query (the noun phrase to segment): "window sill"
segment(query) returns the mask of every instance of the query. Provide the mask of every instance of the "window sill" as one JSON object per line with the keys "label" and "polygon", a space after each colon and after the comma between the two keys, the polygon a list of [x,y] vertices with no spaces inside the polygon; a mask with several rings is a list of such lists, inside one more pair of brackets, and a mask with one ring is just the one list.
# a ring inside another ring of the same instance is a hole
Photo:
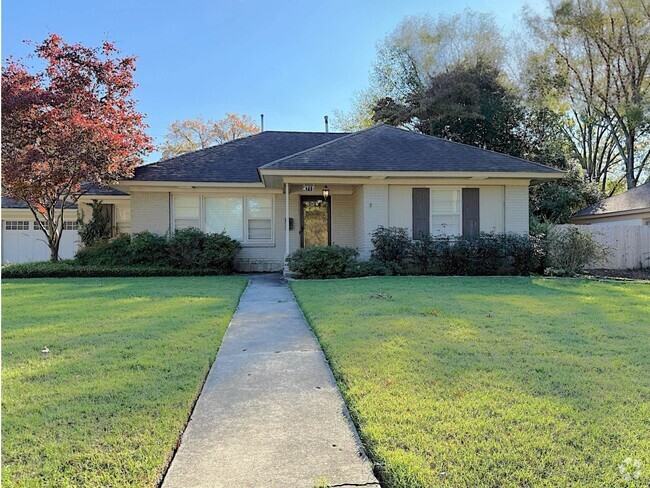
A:
{"label": "window sill", "polygon": [[275,242],[268,242],[270,241],[262,242],[253,242],[249,241],[247,242],[241,242],[242,247],[245,248],[267,247],[275,247]]}

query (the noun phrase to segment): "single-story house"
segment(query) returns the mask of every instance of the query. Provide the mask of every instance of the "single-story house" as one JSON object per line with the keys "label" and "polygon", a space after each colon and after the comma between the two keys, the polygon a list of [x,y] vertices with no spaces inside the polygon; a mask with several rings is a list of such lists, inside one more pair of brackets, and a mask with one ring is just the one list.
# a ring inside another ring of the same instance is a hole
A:
{"label": "single-story house", "polygon": [[650,182],[642,185],[606,199],[598,203],[576,212],[571,218],[571,222],[575,224],[632,225],[650,225]]}
{"label": "single-story house", "polygon": [[[405,227],[414,238],[424,234],[468,235],[483,232],[528,234],[529,228],[528,198],[530,185],[558,178],[564,173],[546,165],[381,124],[353,133],[268,131],[137,168],[133,177],[114,186],[122,193],[101,198],[103,202],[112,206],[118,230],[133,233],[148,231],[160,234],[194,226],[208,232],[225,232],[243,244],[235,265],[242,271],[273,271],[282,269],[287,255],[302,247],[317,245],[338,245],[358,248],[361,258],[368,258],[372,249],[371,234],[379,226]],[[85,194],[80,205],[98,196]]]}
{"label": "single-story house", "polygon": [[527,234],[529,229],[528,196],[529,185],[561,177],[563,173],[551,167],[490,151],[380,124],[354,133],[329,133],[269,131],[137,168],[133,178],[120,182],[119,189],[130,196],[130,232],[150,231],[160,234],[187,227],[196,227],[209,232],[226,232],[243,243],[236,265],[242,271],[282,270],[286,255],[304,246],[333,244],[358,248],[361,258],[368,258],[372,249],[371,234],[378,226],[406,227],[414,238],[423,233],[456,235],[483,232]]}

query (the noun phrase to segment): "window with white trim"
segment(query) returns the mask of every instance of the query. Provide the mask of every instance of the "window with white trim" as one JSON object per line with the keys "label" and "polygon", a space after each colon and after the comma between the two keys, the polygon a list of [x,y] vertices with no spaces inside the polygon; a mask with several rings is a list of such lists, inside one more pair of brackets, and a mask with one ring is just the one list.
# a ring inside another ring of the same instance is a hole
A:
{"label": "window with white trim", "polygon": [[78,230],[78,223],[75,221],[64,221],[63,224],[63,230]]}
{"label": "window with white trim", "polygon": [[430,224],[430,231],[432,235],[450,235],[448,236],[460,235],[462,230],[461,221],[461,190],[457,188],[437,188],[435,187],[431,189],[430,203],[431,201],[430,210],[431,217]]}
{"label": "window with white trim", "polygon": [[198,196],[180,195],[173,195],[173,229],[181,229],[191,227],[197,227],[208,233],[219,233],[224,232],[232,238],[245,243],[269,244],[273,242],[273,196],[259,195],[242,196],[222,194],[217,196],[211,195]]}
{"label": "window with white trim", "polygon": [[30,225],[29,221],[15,220],[8,220],[6,221],[5,222],[5,230],[13,230],[17,231],[24,230],[29,230],[29,225]]}
{"label": "window with white trim", "polygon": [[220,197],[207,197],[204,199],[205,211],[205,224],[204,231],[210,233],[219,233],[224,232],[232,238],[241,241],[243,240],[243,197],[218,196]]}
{"label": "window with white trim", "polygon": [[247,197],[247,240],[256,242],[263,241],[272,241],[272,214],[273,206],[272,197],[262,196],[264,197]]}
{"label": "window with white trim", "polygon": [[192,227],[201,228],[200,209],[200,197],[192,195],[174,195],[173,200],[174,222],[174,229],[183,229]]}

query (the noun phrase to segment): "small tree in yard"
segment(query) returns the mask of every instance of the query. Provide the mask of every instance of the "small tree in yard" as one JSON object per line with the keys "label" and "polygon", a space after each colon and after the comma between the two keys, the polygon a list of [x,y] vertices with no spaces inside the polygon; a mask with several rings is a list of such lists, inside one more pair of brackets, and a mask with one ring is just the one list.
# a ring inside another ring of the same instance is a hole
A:
{"label": "small tree in yard", "polygon": [[75,203],[84,192],[83,183],[106,184],[131,175],[144,156],[153,149],[151,138],[145,132],[144,115],[136,111],[136,102],[131,97],[135,84],[133,79],[135,57],[122,57],[111,43],[105,41],[99,49],[67,44],[58,36],[53,34],[35,48],[35,56],[45,63],[44,71],[30,73],[23,62],[7,59],[2,71],[2,193],[27,204],[47,239],[52,262],[57,260],[63,225],[63,209]]}
{"label": "small tree in yard", "polygon": [[111,230],[109,226],[111,217],[102,211],[102,200],[94,200],[88,204],[92,210],[91,218],[88,222],[84,222],[84,212],[80,209],[77,220],[79,236],[83,244],[87,247],[92,245],[103,239],[107,239],[111,237]]}

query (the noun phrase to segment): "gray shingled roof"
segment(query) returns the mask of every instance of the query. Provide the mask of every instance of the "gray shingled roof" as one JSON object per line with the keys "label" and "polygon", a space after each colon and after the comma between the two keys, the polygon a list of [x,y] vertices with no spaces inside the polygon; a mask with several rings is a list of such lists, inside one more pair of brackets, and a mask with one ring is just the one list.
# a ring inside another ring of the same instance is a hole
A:
{"label": "gray shingled roof", "polygon": [[642,185],[617,195],[608,198],[600,202],[575,213],[573,217],[579,217],[600,215],[628,211],[646,209],[650,209],[650,182]]}
{"label": "gray shingled roof", "polygon": [[[9,209],[29,209],[28,205],[24,202],[16,200],[6,196],[2,196],[1,201],[1,207]],[[68,204],[65,208],[73,209],[77,209],[77,204]],[[57,208],[60,208],[60,204],[57,204]]]}
{"label": "gray shingled roof", "polygon": [[169,159],[136,168],[134,180],[157,181],[225,182],[259,182],[258,168],[267,163],[344,136],[344,133],[323,133],[266,131],[259,134],[235,140],[224,144],[185,154]]}
{"label": "gray shingled roof", "polygon": [[[87,188],[86,193],[87,195],[108,196],[129,196],[125,192],[108,187],[102,187],[92,184],[94,185],[82,185]],[[29,208],[25,202],[15,200],[6,196],[2,196],[2,208],[25,209]],[[77,204],[70,204],[65,208],[75,209],[77,208]]]}
{"label": "gray shingled roof", "polygon": [[267,164],[264,169],[305,170],[383,171],[443,171],[492,172],[524,172],[561,173],[556,169],[537,163],[468,145],[452,142],[439,138],[380,124],[365,130],[353,133],[321,145]]}

